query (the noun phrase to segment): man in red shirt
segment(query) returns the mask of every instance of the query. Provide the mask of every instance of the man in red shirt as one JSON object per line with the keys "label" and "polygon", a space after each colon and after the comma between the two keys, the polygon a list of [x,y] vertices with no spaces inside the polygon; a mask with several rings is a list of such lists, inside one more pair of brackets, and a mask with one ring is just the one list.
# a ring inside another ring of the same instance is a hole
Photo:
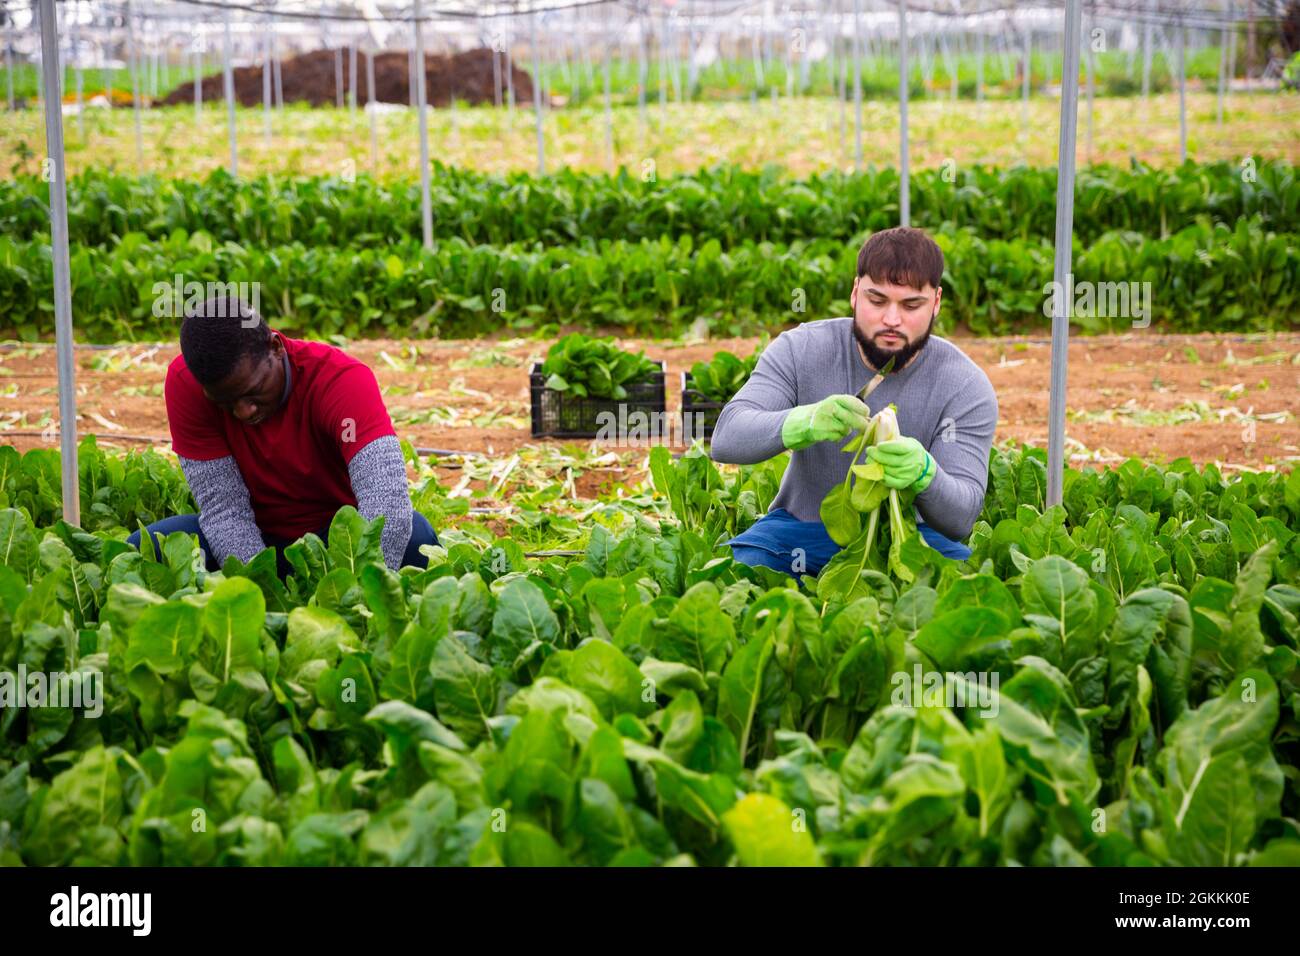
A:
{"label": "man in red shirt", "polygon": [[[373,373],[367,366],[328,344],[290,339],[274,331],[245,302],[215,296],[183,319],[180,335],[181,355],[172,361],[166,377],[165,396],[173,445],[200,513],[166,518],[147,528],[154,537],[178,531],[197,534],[210,570],[217,570],[232,553],[246,563],[267,546],[275,547],[281,576],[290,572],[282,548],[310,532],[324,539],[337,509],[352,504],[364,518],[385,517],[380,544],[389,568],[405,565],[428,566],[419,546],[438,542],[430,523],[411,507],[403,455]],[[139,547],[139,531],[128,539]]]}

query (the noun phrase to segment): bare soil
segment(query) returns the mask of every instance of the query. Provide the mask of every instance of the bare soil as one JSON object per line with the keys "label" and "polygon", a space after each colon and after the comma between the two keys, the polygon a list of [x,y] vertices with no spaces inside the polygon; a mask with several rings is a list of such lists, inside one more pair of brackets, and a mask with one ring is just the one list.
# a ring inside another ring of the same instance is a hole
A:
{"label": "bare soil", "polygon": [[[1249,336],[1133,334],[1075,338],[1070,345],[1066,435],[1071,464],[1116,463],[1132,455],[1162,464],[1183,457],[1228,468],[1291,468],[1300,458],[1300,333]],[[374,368],[399,435],[421,448],[506,456],[528,445],[588,445],[586,440],[533,439],[530,434],[528,371],[549,345],[541,340],[355,341],[346,350]],[[161,385],[176,344],[77,350],[78,429],[108,447],[168,446],[168,426]],[[996,440],[1046,445],[1049,398],[1050,341],[1044,339],[952,339],[986,371],[998,395],[1000,414]],[[54,348],[0,350],[0,441],[23,450],[49,445],[54,436],[41,427],[57,417],[57,377]],[[722,348],[748,355],[754,339],[725,339],[681,345],[624,338],[620,343],[666,362],[668,409],[680,408],[680,373]],[[605,480],[630,475],[585,471],[576,479],[579,496],[593,496]]]}
{"label": "bare soil", "polygon": [[[449,106],[452,97],[473,104],[495,102],[496,88],[492,50],[483,48],[451,54],[425,54],[427,102],[434,107]],[[306,102],[313,106],[335,105],[339,94],[336,69],[336,51],[329,48],[300,54],[281,61],[281,86],[284,102]],[[405,105],[411,102],[408,52],[383,52],[374,55],[375,99],[380,102]],[[264,92],[261,64],[231,70],[237,103],[246,106],[262,106]],[[516,102],[529,102],[533,95],[531,75],[510,63]],[[224,97],[224,76],[220,71],[201,79],[203,101],[212,103]],[[193,101],[193,84],[185,83],[175,89],[155,105],[183,105]],[[370,99],[364,51],[357,62],[357,103],[364,104]],[[350,51],[343,51],[342,88],[345,101],[351,90]],[[507,88],[504,56],[500,61],[502,96]]]}

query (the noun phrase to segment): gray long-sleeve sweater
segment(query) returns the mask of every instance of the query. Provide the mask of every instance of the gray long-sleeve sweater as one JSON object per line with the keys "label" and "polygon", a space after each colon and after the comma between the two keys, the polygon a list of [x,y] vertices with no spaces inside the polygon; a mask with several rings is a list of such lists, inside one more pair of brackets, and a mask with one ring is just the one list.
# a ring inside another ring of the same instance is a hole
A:
{"label": "gray long-sleeve sweater", "polygon": [[[988,460],[998,416],[997,397],[985,373],[953,343],[934,335],[902,370],[887,375],[866,401],[873,415],[892,403],[897,406],[900,431],[924,444],[938,465],[934,481],[914,501],[922,520],[947,538],[965,540],[982,508],[988,477]],[[779,335],[763,353],[752,376],[721,412],[711,440],[711,457],[720,463],[751,464],[769,459],[784,451],[780,430],[792,407],[814,403],[834,394],[857,394],[875,372],[866,365],[852,331],[852,317],[810,321]],[[822,499],[835,484],[844,480],[853,456],[838,449],[844,443],[822,442],[794,452],[771,510],[784,508],[801,520],[817,521]]]}

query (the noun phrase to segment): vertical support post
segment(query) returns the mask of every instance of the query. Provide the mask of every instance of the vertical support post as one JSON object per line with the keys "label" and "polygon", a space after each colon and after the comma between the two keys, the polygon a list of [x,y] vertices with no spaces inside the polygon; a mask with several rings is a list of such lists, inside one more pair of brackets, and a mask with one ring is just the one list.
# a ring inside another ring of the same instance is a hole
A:
{"label": "vertical support post", "polygon": [[421,208],[423,245],[425,249],[432,249],[432,215],[430,185],[430,164],[427,119],[427,97],[423,29],[422,0],[414,0],[414,28],[416,61],[416,95],[418,115],[420,174],[421,184]]}
{"label": "vertical support post", "polygon": [[1031,66],[1032,32],[1027,26],[1023,33],[1022,76],[1022,101],[1021,120],[1022,134],[1027,140],[1029,122],[1028,115],[1031,81]]}
{"label": "vertical support post", "polygon": [[976,102],[981,103],[984,101],[985,62],[985,34],[981,31],[978,35],[976,97]]}
{"label": "vertical support post", "polygon": [[273,35],[269,27],[263,41],[263,65],[262,74],[264,121],[264,136],[267,149],[271,149],[272,139],[272,119],[271,115],[272,103],[272,53]]}
{"label": "vertical support post", "polygon": [[493,44],[493,65],[494,87],[494,106],[498,108],[502,107],[502,86],[501,63],[501,52],[497,48],[497,42],[494,37]]}
{"label": "vertical support post", "polygon": [[542,93],[540,84],[541,68],[540,52],[537,35],[537,14],[533,13],[529,15],[530,35],[530,45],[532,49],[534,73],[535,80],[533,80],[538,176],[545,176],[545,143],[543,125],[542,102]]}
{"label": "vertical support post", "polygon": [[1221,128],[1224,121],[1224,101],[1226,84],[1229,29],[1226,22],[1221,30],[1220,47],[1220,52],[1217,81],[1217,100],[1216,123]]}
{"label": "vertical support post", "polygon": [[13,40],[12,20],[6,12],[5,31],[5,52],[7,79],[7,108],[12,114],[16,109],[14,78],[14,68],[12,52]]}
{"label": "vertical support post", "polygon": [[[1058,172],[1054,259],[1054,294],[1052,302],[1052,339],[1049,408],[1049,425],[1046,506],[1051,507],[1061,503],[1063,494],[1064,448],[1069,331],[1069,322],[1073,304],[1066,290],[1072,287],[1072,243],[1078,87],[1077,81],[1062,84],[1058,158]],[[1081,0],[1066,0],[1065,15],[1063,76],[1077,78],[1079,65],[1079,41],[1081,25]]]}
{"label": "vertical support post", "polygon": [[[1087,43],[1086,80],[1087,108],[1086,137],[1086,162],[1090,166],[1093,160],[1094,101],[1095,97],[1095,75],[1096,71],[1094,46],[1090,35],[1085,41]],[[1096,21],[1092,20],[1094,30]]]}
{"label": "vertical support post", "polygon": [[375,89],[374,50],[368,48],[366,55],[367,105],[372,172],[378,174],[377,121],[377,110],[375,106]]}
{"label": "vertical support post", "polygon": [[900,225],[910,226],[910,167],[908,118],[909,74],[907,52],[906,0],[898,0],[900,66],[899,69],[900,133]]}
{"label": "vertical support post", "polygon": [[[513,81],[513,63],[511,45],[508,40],[505,45],[504,53],[506,80],[506,87],[508,108],[512,118],[516,105],[516,100]],[[510,36],[513,41],[513,22]]]}
{"label": "vertical support post", "polygon": [[648,57],[646,32],[644,15],[639,15],[638,20],[638,108],[640,121],[643,132],[647,124],[646,105],[646,90],[648,83]]}
{"label": "vertical support post", "polygon": [[[611,175],[615,170],[615,163],[612,122],[611,79],[610,66],[611,52],[607,36],[604,44],[603,69],[604,102],[605,140],[607,159],[607,165]],[[606,19],[608,25],[608,13]]]}
{"label": "vertical support post", "polygon": [[134,26],[134,19],[131,1],[127,0],[125,14],[128,31],[128,55],[131,77],[133,97],[134,126],[137,166],[143,172],[143,160],[141,100],[138,57]]}
{"label": "vertical support post", "polygon": [[228,7],[224,13],[223,65],[224,92],[227,106],[229,151],[229,172],[232,177],[237,177],[237,160],[236,108],[232,66],[231,14]]}
{"label": "vertical support post", "polygon": [[73,526],[80,525],[79,475],[77,451],[76,396],[66,186],[66,174],[62,123],[60,62],[58,50],[58,35],[54,0],[39,0],[39,10],[42,71],[45,91],[44,107],[47,147],[52,165],[49,192],[59,409],[60,419],[61,489],[64,521]]}
{"label": "vertical support post", "polygon": [[1186,100],[1186,27],[1181,17],[1178,24],[1177,52],[1180,147],[1180,163],[1186,163],[1188,156],[1188,134]]}
{"label": "vertical support post", "polygon": [[348,96],[349,109],[355,117],[358,103],[357,94],[358,77],[357,44],[354,40],[349,43],[348,49],[349,53]]}
{"label": "vertical support post", "polygon": [[415,109],[417,96],[416,65],[416,54],[414,45],[408,50],[408,95],[409,105],[411,109]]}
{"label": "vertical support post", "polygon": [[193,42],[192,54],[195,118],[196,126],[202,126],[202,56],[199,46],[199,41],[197,36]]}
{"label": "vertical support post", "polygon": [[[854,148],[854,164],[855,172],[861,172],[863,161],[862,128],[862,90],[861,77],[860,4],[859,0],[853,0],[853,17],[851,46],[853,57],[853,76],[855,119]],[[900,24],[902,4],[905,0],[900,0]]]}
{"label": "vertical support post", "polygon": [[334,77],[336,108],[341,109],[345,106],[343,84],[344,80],[343,71],[343,47],[335,47],[334,52]]}
{"label": "vertical support post", "polygon": [[278,33],[273,46],[273,76],[274,98],[276,108],[282,111],[284,107],[284,102],[282,76],[282,56],[278,42]]}
{"label": "vertical support post", "polygon": [[1147,0],[1147,19],[1144,25],[1143,44],[1142,97],[1144,101],[1148,99],[1150,94],[1151,69],[1152,69],[1153,24],[1155,0]]}

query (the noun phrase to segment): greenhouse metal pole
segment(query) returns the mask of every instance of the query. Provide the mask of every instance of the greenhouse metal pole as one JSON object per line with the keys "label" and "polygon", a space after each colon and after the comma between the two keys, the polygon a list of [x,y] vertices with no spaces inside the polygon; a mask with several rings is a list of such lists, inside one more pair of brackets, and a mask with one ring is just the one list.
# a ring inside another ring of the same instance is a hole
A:
{"label": "greenhouse metal pole", "polygon": [[7,106],[10,113],[16,110],[14,78],[14,69],[12,52],[13,40],[12,19],[6,14],[5,31],[5,54],[7,73]]}
{"label": "greenhouse metal pole", "polygon": [[[615,171],[615,163],[612,124],[611,78],[610,69],[611,53],[608,38],[604,44],[603,70],[604,100],[605,140],[608,167],[611,174]],[[608,25],[608,13],[606,19]]]}
{"label": "greenhouse metal pole", "polygon": [[1229,28],[1226,19],[1221,31],[1220,48],[1220,54],[1217,81],[1217,103],[1216,124],[1221,127],[1224,120],[1224,98],[1226,82]]}
{"label": "greenhouse metal pole", "polygon": [[[854,149],[854,172],[861,172],[863,163],[862,124],[861,48],[860,43],[860,0],[853,0],[853,14],[852,33],[853,87],[855,114]],[[900,24],[901,20],[901,0],[900,1]]]}
{"label": "greenhouse metal pole", "polygon": [[909,76],[907,45],[906,0],[900,0],[898,9],[900,66],[899,71],[900,165],[899,201],[900,225],[910,226],[910,171],[908,114]]}
{"label": "greenhouse metal pole", "polygon": [[1153,32],[1154,28],[1152,18],[1154,14],[1155,0],[1148,0],[1147,7],[1147,20],[1144,26],[1143,45],[1142,96],[1144,100],[1149,99],[1152,61]]}
{"label": "greenhouse metal pole", "polygon": [[58,382],[58,398],[60,422],[61,478],[63,518],[69,525],[80,527],[79,474],[77,455],[76,396],[65,167],[60,88],[60,66],[56,17],[54,0],[39,0],[42,71],[45,89],[54,93],[44,96],[44,106],[47,146],[52,164],[52,175],[49,181],[49,200]]}
{"label": "greenhouse metal pole", "polygon": [[1090,166],[1093,160],[1094,100],[1095,96],[1095,52],[1091,36],[1087,40],[1086,83],[1087,106],[1086,141],[1086,163]]}
{"label": "greenhouse metal pole", "polygon": [[1081,0],[1066,0],[1063,60],[1063,77],[1075,77],[1075,82],[1062,83],[1058,154],[1058,172],[1053,276],[1051,369],[1050,376],[1048,458],[1046,500],[1047,508],[1060,504],[1063,496],[1064,448],[1069,331],[1072,304],[1067,297],[1071,286],[1074,188],[1075,178],[1079,55],[1081,24]]}
{"label": "greenhouse metal pole", "polygon": [[413,45],[408,52],[408,96],[409,106],[412,110],[416,108],[417,91],[416,68],[416,52]]}
{"label": "greenhouse metal pole", "polygon": [[430,164],[428,135],[426,78],[421,0],[414,0],[414,30],[416,62],[416,96],[418,116],[420,177],[421,181],[421,209],[423,245],[425,249],[432,249],[432,216],[430,186]]}
{"label": "greenhouse metal pole", "polygon": [[502,105],[502,85],[501,64],[500,59],[501,55],[500,51],[496,48],[497,42],[494,38],[493,47],[493,67],[494,89],[494,106],[499,109]]}
{"label": "greenhouse metal pole", "polygon": [[282,55],[279,47],[277,30],[273,45],[273,73],[274,103],[276,108],[282,111],[284,107],[284,102],[282,76]]}
{"label": "greenhouse metal pole", "polygon": [[1022,73],[1022,101],[1021,118],[1022,136],[1027,138],[1028,130],[1028,114],[1030,91],[1032,34],[1029,28],[1025,26],[1023,38]]}
{"label": "greenhouse metal pole", "polygon": [[[846,120],[848,93],[848,58],[845,54],[839,57],[839,141],[841,145],[841,153],[843,153],[844,145],[847,141],[847,118]],[[841,30],[843,25],[843,18],[841,14],[840,23]]]}
{"label": "greenhouse metal pole", "polygon": [[1181,20],[1178,25],[1178,39],[1177,46],[1180,146],[1180,163],[1186,163],[1188,156],[1188,140],[1186,98],[1186,71],[1185,64],[1186,26]]}
{"label": "greenhouse metal pole", "polygon": [[368,95],[367,100],[367,106],[372,172],[378,173],[377,124],[377,113],[375,95],[374,49],[368,46],[366,54],[366,75]]}
{"label": "greenhouse metal pole", "polygon": [[334,59],[335,97],[337,109],[341,109],[345,106],[343,84],[344,80],[343,71],[343,47],[336,47],[334,51],[335,55]]}
{"label": "greenhouse metal pole", "polygon": [[194,95],[195,117],[196,125],[202,125],[202,85],[201,81],[202,63],[202,57],[196,40],[192,50],[193,58],[193,75]]}
{"label": "greenhouse metal pole", "polygon": [[[504,52],[504,63],[506,78],[506,84],[507,104],[509,115],[513,118],[516,102],[513,80],[513,62],[510,42],[506,41]],[[511,22],[510,40],[513,40],[513,22]]]}
{"label": "greenhouse metal pole", "polygon": [[977,70],[976,97],[976,102],[981,104],[984,100],[985,54],[985,34],[981,31],[978,35]]}
{"label": "greenhouse metal pole", "polygon": [[138,63],[134,26],[134,20],[131,1],[127,0],[125,11],[125,17],[128,30],[128,55],[132,85],[135,142],[136,146],[137,165],[143,172],[143,157],[141,103]]}
{"label": "greenhouse metal pole", "polygon": [[540,52],[537,37],[537,13],[532,13],[529,18],[530,34],[530,45],[532,49],[534,74],[535,79],[533,84],[535,116],[538,177],[545,175],[545,146],[542,109],[542,95],[540,81],[542,74],[541,69]]}
{"label": "greenhouse metal pole", "polygon": [[263,42],[263,60],[262,79],[264,118],[264,135],[267,149],[270,150],[272,139],[272,118],[271,114],[272,106],[272,47],[273,41],[271,32],[269,28]]}
{"label": "greenhouse metal pole", "polygon": [[643,130],[647,124],[646,89],[648,82],[647,45],[644,15],[638,15],[638,109],[640,122]]}
{"label": "greenhouse metal pole", "polygon": [[232,177],[237,177],[237,144],[235,98],[232,67],[232,47],[230,9],[226,8],[224,14],[223,67],[224,93],[227,105],[229,150],[229,172]]}
{"label": "greenhouse metal pole", "polygon": [[69,25],[69,32],[70,45],[75,79],[75,99],[77,116],[78,138],[84,141],[85,137],[83,92],[83,78],[80,58],[77,48],[75,26]]}
{"label": "greenhouse metal pole", "polygon": [[1235,28],[1236,16],[1236,3],[1230,0],[1228,7],[1228,17],[1231,23],[1231,35],[1229,45],[1227,75],[1227,82],[1225,92],[1225,106],[1227,100],[1231,95],[1231,83],[1235,76],[1236,58],[1238,41]]}
{"label": "greenhouse metal pole", "polygon": [[358,67],[357,60],[357,43],[354,39],[349,45],[348,103],[351,113],[355,115],[358,103],[357,98]]}

